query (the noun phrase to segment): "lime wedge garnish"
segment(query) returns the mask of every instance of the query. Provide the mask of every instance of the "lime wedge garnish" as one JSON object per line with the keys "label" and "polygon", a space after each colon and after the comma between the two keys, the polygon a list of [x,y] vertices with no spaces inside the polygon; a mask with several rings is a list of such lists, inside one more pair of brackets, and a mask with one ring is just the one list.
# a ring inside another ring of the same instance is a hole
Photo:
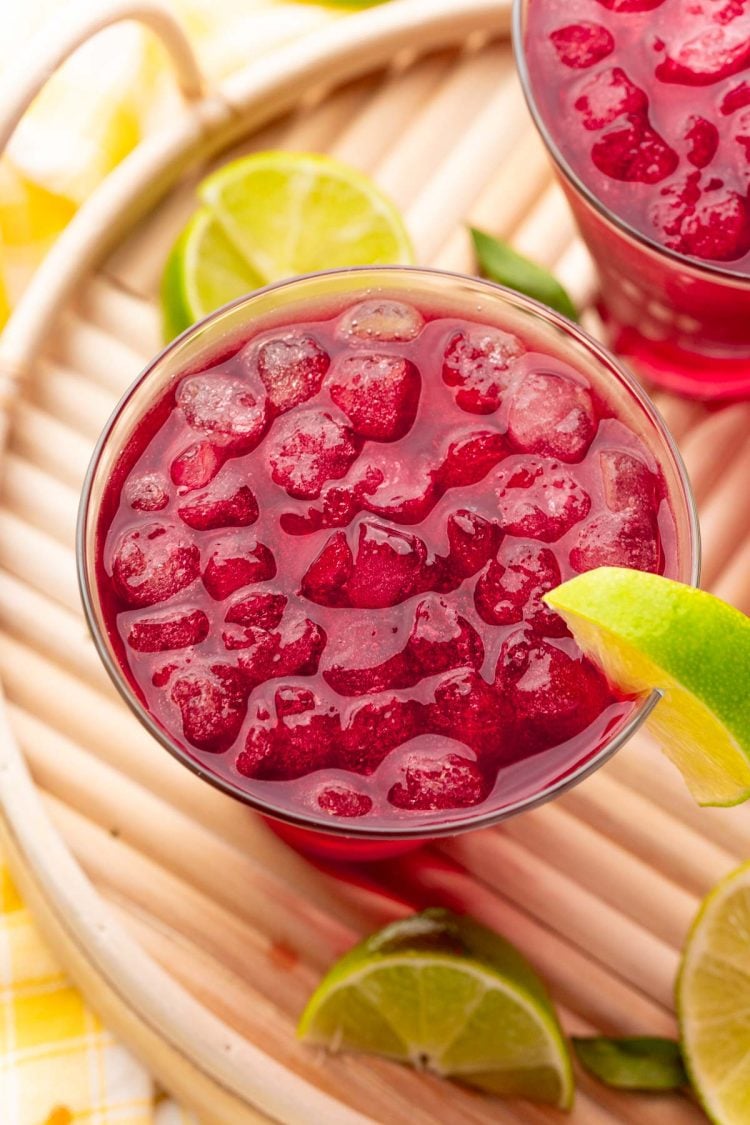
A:
{"label": "lime wedge garnish", "polygon": [[745,864],[721,881],[703,903],[686,941],[677,984],[677,1005],[681,1031],[683,1055],[695,1090],[709,1118],[718,1125],[746,1125],[750,1117],[750,864]]}
{"label": "lime wedge garnish", "polygon": [[650,573],[610,567],[592,570],[568,581],[546,595],[544,600],[563,617],[583,651],[602,667],[609,680],[628,692],[645,693],[657,689],[663,696],[649,716],[648,725],[663,750],[681,772],[694,798],[702,805],[733,805],[750,798],[750,618],[708,593]]}
{"label": "lime wedge garnish", "polygon": [[327,156],[277,151],[257,154],[229,163],[203,181],[197,189],[202,206],[180,236],[168,260],[162,288],[166,330],[173,336],[228,301],[264,285],[296,275],[340,267],[414,262],[414,253],[405,225],[394,205],[366,175]]}
{"label": "lime wedge garnish", "polygon": [[500,1096],[521,1097],[569,1108],[574,1097],[570,1054],[546,990],[522,956],[503,938],[469,918],[434,909],[391,924],[350,951],[330,971],[311,998],[299,1024],[299,1034],[305,1041],[337,1050],[374,1053],[456,1080]]}

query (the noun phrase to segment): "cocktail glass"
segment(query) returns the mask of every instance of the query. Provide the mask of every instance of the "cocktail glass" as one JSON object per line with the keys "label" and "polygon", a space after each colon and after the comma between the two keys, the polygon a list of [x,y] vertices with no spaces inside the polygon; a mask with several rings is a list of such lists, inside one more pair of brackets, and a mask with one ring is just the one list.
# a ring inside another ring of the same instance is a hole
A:
{"label": "cocktail glass", "polygon": [[[100,657],[124,700],[158,743],[199,777],[269,818],[279,834],[307,851],[342,861],[384,858],[434,838],[486,826],[551,799],[599,767],[635,732],[658,701],[658,694],[631,703],[626,714],[551,753],[538,754],[501,771],[502,786],[477,808],[455,808],[424,814],[416,811],[361,819],[332,816],[289,799],[273,782],[254,782],[221,762],[225,755],[198,753],[161,722],[127,668],[123,643],[107,614],[101,544],[129,469],[143,450],[138,427],[158,403],[164,404],[183,376],[208,369],[220,357],[232,355],[259,332],[333,317],[365,299],[406,301],[429,318],[450,317],[454,322],[495,326],[534,341],[534,349],[560,358],[589,382],[615,416],[630,428],[661,472],[670,518],[669,541],[664,543],[665,574],[693,585],[698,580],[699,544],[696,514],[684,466],[666,427],[646,395],[600,344],[565,318],[522,295],[478,279],[424,269],[379,267],[323,272],[268,287],[224,307],[180,336],[149,364],[119,402],[94,451],[81,499],[77,539],[79,579],[86,616]],[[466,421],[487,425],[488,415],[467,414]]]}
{"label": "cocktail glass", "polygon": [[[740,398],[750,394],[750,278],[717,262],[700,261],[668,248],[629,225],[584,183],[562,153],[562,137],[570,145],[578,134],[581,144],[590,143],[590,135],[565,113],[545,117],[535,92],[538,82],[549,82],[548,76],[535,73],[526,45],[529,8],[545,0],[514,0],[513,35],[516,62],[524,94],[534,122],[553,161],[556,174],[598,271],[600,307],[612,349],[629,360],[644,379],[677,393],[709,400]],[[672,86],[672,97],[684,96],[688,114],[691,87]]]}

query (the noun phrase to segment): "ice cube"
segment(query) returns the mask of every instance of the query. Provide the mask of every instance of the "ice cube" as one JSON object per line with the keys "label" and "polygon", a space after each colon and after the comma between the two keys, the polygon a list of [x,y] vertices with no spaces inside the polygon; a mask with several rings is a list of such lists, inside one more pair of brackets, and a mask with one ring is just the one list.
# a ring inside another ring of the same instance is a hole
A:
{"label": "ice cube", "polygon": [[308,410],[291,414],[280,421],[272,435],[272,444],[269,454],[272,479],[293,497],[311,499],[318,497],[324,484],[329,480],[343,478],[357,456],[361,445],[343,421],[322,410]]}
{"label": "ice cube", "polygon": [[160,652],[181,649],[201,643],[207,637],[209,630],[209,619],[201,609],[188,612],[172,611],[168,614],[155,617],[141,618],[131,622],[127,639],[129,647],[140,652]]}
{"label": "ice cube", "polygon": [[276,573],[276,565],[273,554],[267,546],[253,539],[231,537],[227,537],[214,545],[203,573],[203,583],[210,596],[216,600],[223,600],[243,586],[273,578]]}
{"label": "ice cube", "polygon": [[236,453],[246,453],[256,446],[265,432],[267,421],[265,392],[256,381],[236,379],[225,375],[207,373],[183,379],[177,390],[176,399],[190,427],[209,438],[216,445]]}
{"label": "ice cube", "polygon": [[551,542],[557,540],[588,514],[591,506],[590,496],[567,468],[556,461],[527,458],[520,460],[514,458],[503,464],[496,476],[500,525],[507,534]]}
{"label": "ice cube", "polygon": [[408,342],[414,340],[420,333],[424,324],[423,317],[416,308],[405,303],[389,299],[370,299],[353,306],[342,315],[337,327],[337,335],[347,341]]}
{"label": "ice cube", "polygon": [[224,462],[224,457],[217,447],[207,440],[193,443],[176,456],[171,465],[170,472],[172,480],[183,493],[207,486],[218,473]]}
{"label": "ice cube", "polygon": [[319,391],[330,363],[329,355],[312,336],[294,333],[264,342],[250,360],[251,365],[255,361],[258,372],[266,390],[271,408],[278,413],[285,412],[315,396]]}
{"label": "ice cube", "polygon": [[574,655],[552,643],[535,637],[528,630],[521,628],[510,635],[503,644],[496,672],[496,685],[503,693],[515,715],[519,747],[529,752],[559,744],[582,732],[597,716],[606,705],[609,693],[606,682],[593,666],[578,653]]}
{"label": "ice cube", "polygon": [[551,372],[537,371],[529,374],[513,390],[508,409],[508,438],[516,449],[526,452],[555,457],[568,463],[583,459],[596,431],[596,421],[591,396],[585,388],[568,378]]}
{"label": "ice cube", "polygon": [[591,156],[593,163],[601,172],[618,181],[651,184],[657,183],[669,176],[676,170],[679,160],[678,155],[650,125],[644,115],[631,114],[599,137],[592,147]]}
{"label": "ice cube", "polygon": [[183,522],[195,530],[211,530],[232,527],[242,527],[252,525],[258,519],[258,505],[252,490],[246,485],[239,485],[233,477],[222,480],[217,477],[208,489],[179,506],[178,513]]}
{"label": "ice cube", "polygon": [[612,123],[618,118],[626,114],[635,118],[645,116],[648,106],[648,98],[644,91],[634,84],[622,68],[616,66],[598,71],[588,78],[580,88],[574,106],[581,116],[584,127],[589,130],[599,130]]}
{"label": "ice cube", "polygon": [[124,491],[126,501],[135,511],[149,512],[163,510],[169,504],[169,491],[168,482],[158,473],[149,473],[139,477],[131,478],[127,481]]}
{"label": "ice cube", "polygon": [[355,432],[365,439],[388,442],[400,439],[411,429],[416,416],[421,386],[421,378],[414,364],[400,356],[356,353],[345,357],[334,367],[327,383],[332,400],[347,415]]}
{"label": "ice cube", "polygon": [[572,24],[563,26],[552,31],[549,36],[560,60],[565,65],[574,69],[585,69],[600,61],[612,53],[615,46],[614,38],[607,28],[597,23],[582,20]]}
{"label": "ice cube", "polygon": [[489,326],[476,325],[469,329],[462,329],[451,336],[444,354],[442,373],[444,382],[455,389],[456,404],[467,412],[478,414],[488,414],[498,410],[504,392],[512,379],[515,361],[526,351],[520,340],[514,335]]}
{"label": "ice cube", "polygon": [[[430,736],[425,736],[417,741],[420,749],[416,748],[407,755],[401,767],[400,778],[388,791],[388,801],[396,807],[407,810],[433,811],[466,808],[481,803],[488,794],[489,784],[475,761],[460,752],[450,753],[451,740]],[[455,749],[461,752],[465,748],[458,742]]]}
{"label": "ice cube", "polygon": [[561,572],[555,556],[550,549],[539,545],[509,540],[505,541],[497,558],[492,561],[477,582],[474,598],[477,614],[490,625],[510,625],[526,620],[540,633],[564,636],[567,630],[561,618],[546,607],[541,600],[542,596],[561,582]]}
{"label": "ice cube", "polygon": [[580,530],[577,545],[570,550],[570,564],[579,573],[603,566],[613,566],[626,567],[651,572],[658,572],[661,561],[659,541],[654,519],[650,513],[629,509],[624,511],[610,512],[595,515]]}
{"label": "ice cube", "polygon": [[180,709],[184,735],[189,742],[200,749],[212,753],[222,753],[229,749],[239,734],[246,712],[248,692],[243,678],[236,668],[222,663],[191,665],[176,678],[172,686],[171,697]]}
{"label": "ice cube", "polygon": [[200,551],[180,530],[171,525],[149,523],[123,534],[115,547],[112,563],[112,578],[117,593],[128,606],[145,607],[165,601],[192,584],[198,576],[200,563]]}

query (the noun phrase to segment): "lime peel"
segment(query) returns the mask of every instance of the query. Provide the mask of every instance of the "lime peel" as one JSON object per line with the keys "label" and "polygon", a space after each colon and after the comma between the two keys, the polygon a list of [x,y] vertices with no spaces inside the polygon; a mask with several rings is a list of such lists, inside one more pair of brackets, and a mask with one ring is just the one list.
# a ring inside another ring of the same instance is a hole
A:
{"label": "lime peel", "polygon": [[430,910],[393,924],[359,944],[333,967],[309,1001],[297,1031],[304,1040],[335,1050],[365,1051],[387,1057],[501,1095],[533,1098],[568,1109],[574,1092],[569,1052],[545,988],[519,953],[501,937],[470,919],[442,910]]}
{"label": "lime peel", "polygon": [[662,749],[682,773],[693,796],[702,805],[732,806],[750,798],[750,618],[706,592],[660,576],[624,568],[604,567],[577,576],[547,594],[543,600],[563,617],[583,651],[602,668],[610,680],[626,692],[645,693],[656,689],[663,696],[646,721]]}

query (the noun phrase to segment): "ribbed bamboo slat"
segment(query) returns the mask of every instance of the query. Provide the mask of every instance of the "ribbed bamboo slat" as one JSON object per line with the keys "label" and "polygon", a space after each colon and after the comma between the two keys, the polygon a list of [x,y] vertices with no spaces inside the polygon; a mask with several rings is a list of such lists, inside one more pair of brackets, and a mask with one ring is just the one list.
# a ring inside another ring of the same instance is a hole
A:
{"label": "ribbed bamboo slat", "polygon": [[[268,147],[321,149],[354,163],[380,181],[403,209],[423,263],[472,272],[467,222],[492,230],[556,272],[582,304],[594,293],[594,275],[524,108],[506,39],[489,36],[492,4],[457,5],[455,35],[447,34],[447,4],[424,5],[424,41],[414,32],[385,68],[386,15],[355,16],[382,29],[372,64],[344,65],[344,30],[331,37],[332,82],[352,75],[343,85],[287,90],[274,80],[273,109],[228,113],[215,106],[202,125],[210,158],[190,166],[166,198],[129,231],[95,271],[85,271],[51,325],[48,342],[28,373],[12,422],[0,496],[0,668],[8,721],[30,769],[39,803],[39,845],[32,849],[18,827],[19,809],[28,798],[21,768],[3,764],[6,845],[23,888],[71,971],[118,1030],[178,1094],[198,1107],[205,1122],[381,1123],[387,1125],[551,1123],[561,1118],[551,1109],[497,1102],[379,1060],[323,1057],[295,1041],[294,1023],[320,975],[359,935],[412,908],[443,903],[471,912],[518,943],[547,980],[570,1032],[674,1034],[673,987],[681,944],[700,897],[750,851],[748,810],[697,810],[670,766],[641,735],[597,774],[556,803],[490,830],[457,838],[344,880],[289,851],[253,816],[182,769],[142,730],[112,689],[84,628],[75,580],[73,539],[78,491],[95,438],[118,397],[161,344],[156,290],[166,251],[192,206],[195,179],[230,153]],[[750,608],[750,405],[713,410],[658,394],[657,401],[678,438],[699,498],[704,537],[706,584],[747,612]],[[688,1098],[619,1095],[581,1076],[574,1125],[692,1125],[703,1117]],[[157,1028],[141,1006],[148,987],[165,995]],[[231,86],[238,107],[261,76]],[[498,3],[496,34],[505,34],[507,6]],[[303,70],[301,48],[285,65]],[[68,914],[49,908],[65,898]]]}

